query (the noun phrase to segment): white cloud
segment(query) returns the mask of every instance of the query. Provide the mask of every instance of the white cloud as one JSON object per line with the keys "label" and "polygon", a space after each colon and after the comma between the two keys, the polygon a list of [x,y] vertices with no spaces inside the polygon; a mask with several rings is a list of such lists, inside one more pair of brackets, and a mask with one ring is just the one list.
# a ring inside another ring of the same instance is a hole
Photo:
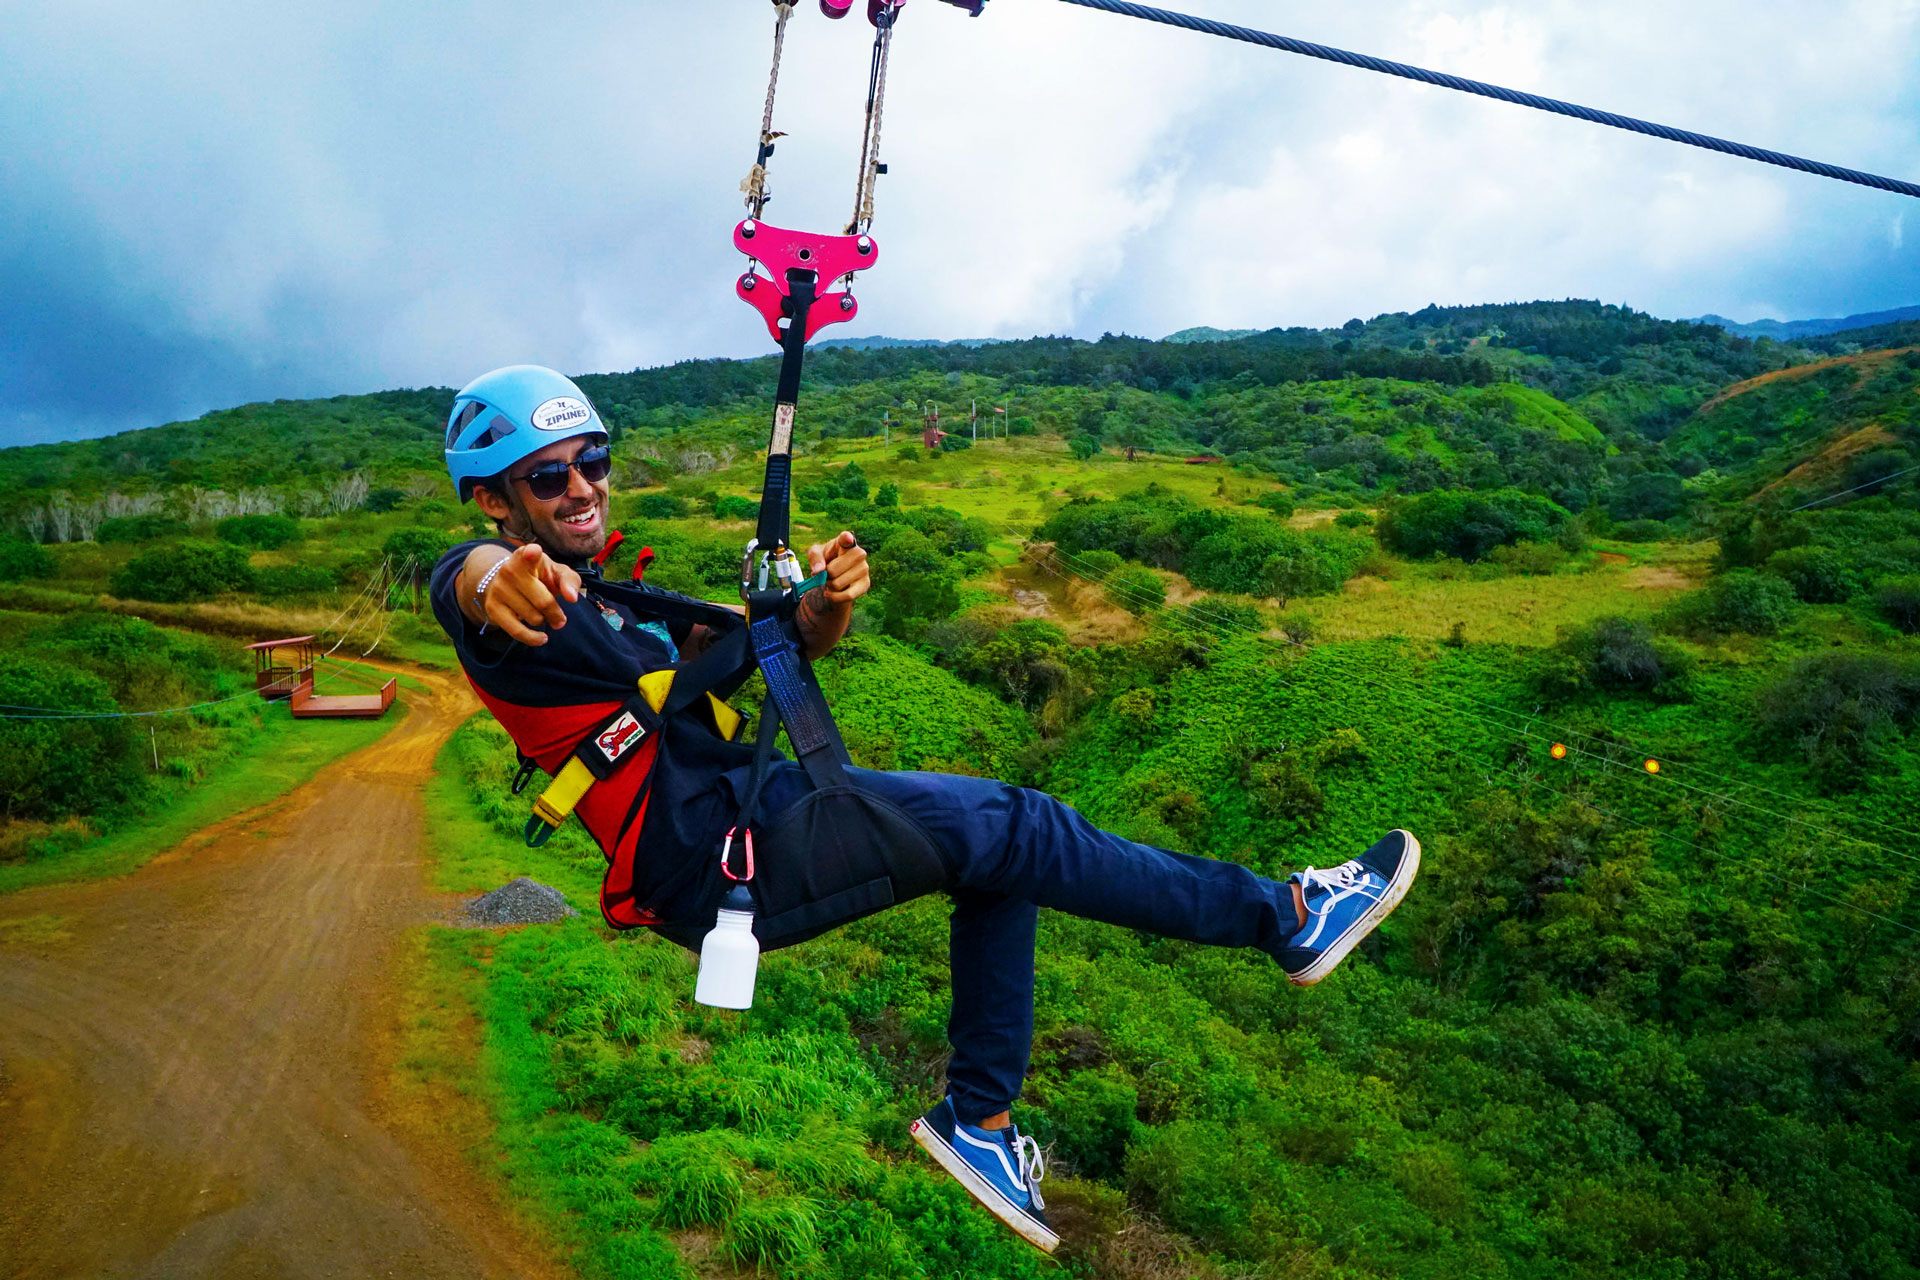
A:
{"label": "white cloud", "polygon": [[[236,351],[283,393],[462,380],[490,364],[529,358],[583,370],[764,349],[756,318],[732,297],[729,236],[758,121],[772,20],[763,0],[626,0],[533,9],[511,0],[407,8],[360,0],[313,9],[104,2],[13,13],[0,38],[0,113],[20,126],[0,155],[0,198],[44,261],[93,262],[136,322]],[[957,336],[1332,322],[1389,308],[1548,296],[1599,296],[1673,314],[1763,306],[1797,315],[1920,301],[1920,261],[1905,245],[1897,199],[1356,71],[1037,0],[994,0],[980,20],[923,0],[906,10],[894,59],[877,230],[886,258],[861,285],[860,332]],[[1814,19],[1784,0],[1690,6],[1413,0],[1309,10],[1252,0],[1185,0],[1210,15],[1870,169],[1920,177],[1913,67],[1920,62],[1920,2],[1837,0]],[[864,22],[828,23],[806,4],[796,13],[782,91],[772,222],[838,226],[850,207],[868,39]]]}

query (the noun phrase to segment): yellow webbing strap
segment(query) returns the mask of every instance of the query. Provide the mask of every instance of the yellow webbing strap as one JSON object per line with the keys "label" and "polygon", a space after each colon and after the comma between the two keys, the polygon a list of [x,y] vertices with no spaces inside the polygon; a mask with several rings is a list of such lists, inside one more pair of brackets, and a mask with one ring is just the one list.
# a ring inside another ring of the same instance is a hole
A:
{"label": "yellow webbing strap", "polygon": [[[596,780],[592,772],[577,756],[572,756],[533,804],[533,814],[526,827],[526,841],[531,846],[543,845],[566,820]],[[665,668],[640,677],[638,687],[643,699],[655,712],[659,712],[668,698],[676,673],[673,668]],[[735,740],[744,721],[744,716],[713,695],[708,694],[714,720],[723,737],[729,741]]]}
{"label": "yellow webbing strap", "polygon": [[582,797],[595,781],[594,776],[584,763],[576,757],[571,757],[554,779],[535,801],[533,806],[535,819],[550,829],[557,829],[573,811]]}
{"label": "yellow webbing strap", "polygon": [[716,727],[724,739],[730,742],[737,740],[744,723],[744,716],[714,694],[708,693],[708,697]]}

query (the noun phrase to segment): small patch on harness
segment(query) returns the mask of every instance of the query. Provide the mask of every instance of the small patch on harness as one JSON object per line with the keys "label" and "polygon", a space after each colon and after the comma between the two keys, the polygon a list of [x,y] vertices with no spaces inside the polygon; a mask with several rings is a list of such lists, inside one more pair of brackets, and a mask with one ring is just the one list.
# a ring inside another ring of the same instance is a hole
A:
{"label": "small patch on harness", "polygon": [[598,735],[594,743],[610,764],[615,762],[645,737],[646,731],[632,711],[624,713]]}

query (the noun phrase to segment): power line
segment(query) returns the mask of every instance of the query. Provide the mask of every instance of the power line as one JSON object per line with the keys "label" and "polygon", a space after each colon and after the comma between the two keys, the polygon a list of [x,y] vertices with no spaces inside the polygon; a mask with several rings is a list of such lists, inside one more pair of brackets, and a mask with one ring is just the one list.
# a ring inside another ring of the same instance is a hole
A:
{"label": "power line", "polygon": [[1789,509],[1785,514],[1791,514],[1879,485],[1920,470],[1919,464],[1864,483],[1855,487],[1825,496]]}
{"label": "power line", "polygon": [[[1407,684],[1389,685],[1334,657],[1326,649],[1317,649],[1316,656],[1342,676],[1389,695],[1408,697],[1446,715],[1464,715],[1512,741],[1524,738],[1550,742],[1545,736],[1494,721],[1420,693]],[[1569,802],[1581,804],[1622,826],[1706,852],[1699,843],[1641,824],[1596,804],[1582,796],[1554,790]],[[1916,860],[1916,855],[1784,815],[1774,815],[1853,844],[1876,849],[1903,859]],[[1546,782],[1544,775],[1522,775],[1508,768],[1476,759],[1436,739],[1427,745],[1468,763],[1526,781]],[[1791,881],[1749,859],[1731,858],[1729,863],[1758,873],[1796,892],[1809,887],[1806,883]],[[1918,935],[1920,930],[1894,919],[1850,903],[1835,902],[1839,906]],[[1689,785],[1688,789],[1749,808],[1760,808],[1734,798]],[[1617,768],[1628,767],[1594,752],[1576,749],[1580,754]],[[1139,601],[1139,595],[1129,595],[1124,588],[1115,588],[1118,595]],[[1064,579],[1068,575],[1042,564],[1046,571]],[[1073,576],[1091,582],[1095,580],[1068,567]],[[1233,629],[1243,635],[1258,635],[1238,625]],[[1297,644],[1293,647],[1303,650],[1308,646]]]}
{"label": "power line", "polygon": [[[258,690],[252,689],[224,697],[171,707],[139,711],[92,712],[32,705],[0,703],[0,720],[100,720],[146,718],[182,714],[258,696]],[[374,586],[386,578],[391,558],[385,560],[368,583],[356,596],[322,631],[330,629],[351,611],[358,615]],[[320,656],[322,660],[332,655],[362,623],[356,621],[343,632],[333,647]],[[387,627],[383,626],[373,642],[361,656],[366,657],[385,635]],[[349,667],[360,664],[349,662]]]}
{"label": "power line", "polygon": [[[1797,804],[1808,803],[1804,798],[1791,796],[1757,784],[1718,773],[1695,764],[1685,756],[1641,744],[1636,750],[1641,761],[1651,757],[1672,764],[1681,764],[1698,773],[1731,787],[1757,792]],[[1474,703],[1499,716],[1544,725],[1560,739],[1579,739],[1606,747],[1612,745],[1606,738],[1548,721],[1536,713],[1517,711],[1464,691],[1455,691],[1454,698]],[[1064,562],[1070,573],[1143,606],[1153,606],[1156,602],[1137,591],[1128,591],[1074,567],[1072,553],[1062,553],[1056,545],[1046,553],[1056,560]],[[1199,602],[1183,606],[1184,612],[1224,633],[1250,633],[1241,621],[1207,609]],[[1783,815],[1752,802],[1724,796],[1728,801],[1829,834],[1872,845],[1876,842],[1839,832],[1791,815]],[[1920,833],[1876,819],[1848,814],[1842,820],[1864,823],[1898,835],[1920,840]],[[1639,764],[1627,765],[1601,753],[1584,752],[1623,768],[1641,769]],[[1002,525],[1003,531],[1017,534],[1018,530]],[[1036,545],[1028,542],[1027,549],[1032,552]],[[1621,743],[1621,747],[1634,747],[1632,743]]]}
{"label": "power line", "polygon": [[[1406,685],[1396,687],[1383,684],[1365,670],[1321,649],[1321,659],[1347,677],[1383,692],[1408,696],[1446,714],[1469,718],[1511,738],[1551,743],[1558,739],[1469,711],[1454,702],[1416,692]],[[1920,862],[1920,856],[1856,834],[1839,830],[1735,796],[1686,782],[1663,771],[1658,779],[1732,806],[1736,806],[1865,848],[1875,849],[1896,858]],[[1635,777],[1656,780],[1642,766],[1614,759],[1604,753],[1573,747],[1580,754]],[[1155,605],[1151,597],[1116,584],[1102,583],[1068,565],[1066,570],[1074,576],[1095,583],[1136,604]],[[1236,620],[1214,621],[1222,639],[1231,634],[1260,635]],[[1538,716],[1527,716],[1468,695],[1462,696],[1503,716],[1538,720]],[[1641,759],[1674,760],[1657,752],[1642,752]],[[1584,737],[1597,742],[1591,735],[1567,733],[1549,724],[1562,737]],[[1887,824],[1875,823],[1899,834],[1913,834]],[[1306,644],[1288,641],[1294,648],[1305,650]],[[1722,778],[1735,786],[1748,786],[1736,780]],[[1187,606],[1190,612],[1198,612],[1198,606]],[[1057,576],[1067,576],[1049,568]]]}
{"label": "power line", "polygon": [[1063,0],[1066,3],[1248,43],[1457,91],[1749,160],[1920,199],[1920,184],[1808,159],[1470,79],[1236,25],[1121,0]]}
{"label": "power line", "polygon": [[[1680,844],[1701,854],[1711,856],[1711,851],[1697,841],[1645,825],[1598,805],[1584,796],[1548,788],[1570,803],[1581,805],[1621,826],[1646,834],[1654,838]],[[1545,783],[1545,775],[1524,775],[1509,768],[1488,762],[1475,760],[1458,750],[1437,742],[1432,744],[1435,748],[1475,766],[1527,783]],[[1755,872],[1782,885],[1797,894],[1811,887],[1810,882],[1796,882],[1769,870],[1750,859],[1727,857],[1729,865]],[[1920,929],[1893,918],[1847,902],[1835,900],[1833,905],[1861,914],[1920,937]]]}

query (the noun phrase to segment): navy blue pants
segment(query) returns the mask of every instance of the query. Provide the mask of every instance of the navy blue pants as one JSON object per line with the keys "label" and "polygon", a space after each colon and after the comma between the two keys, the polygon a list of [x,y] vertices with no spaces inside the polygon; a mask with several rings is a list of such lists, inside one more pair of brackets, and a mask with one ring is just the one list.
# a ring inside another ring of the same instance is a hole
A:
{"label": "navy blue pants", "polygon": [[[958,1117],[972,1123],[1005,1109],[1018,1097],[1029,1063],[1034,1021],[1034,954],[1039,907],[1173,938],[1216,945],[1255,947],[1276,955],[1297,926],[1291,886],[1255,875],[1240,865],[1175,853],[1103,832],[1051,795],[989,779],[920,772],[879,772],[850,768],[853,781],[898,807],[919,824],[946,861],[950,874],[952,999],[948,1080]],[[785,761],[774,764],[763,793],[761,813],[776,813],[806,794],[810,786],[801,768]]]}

